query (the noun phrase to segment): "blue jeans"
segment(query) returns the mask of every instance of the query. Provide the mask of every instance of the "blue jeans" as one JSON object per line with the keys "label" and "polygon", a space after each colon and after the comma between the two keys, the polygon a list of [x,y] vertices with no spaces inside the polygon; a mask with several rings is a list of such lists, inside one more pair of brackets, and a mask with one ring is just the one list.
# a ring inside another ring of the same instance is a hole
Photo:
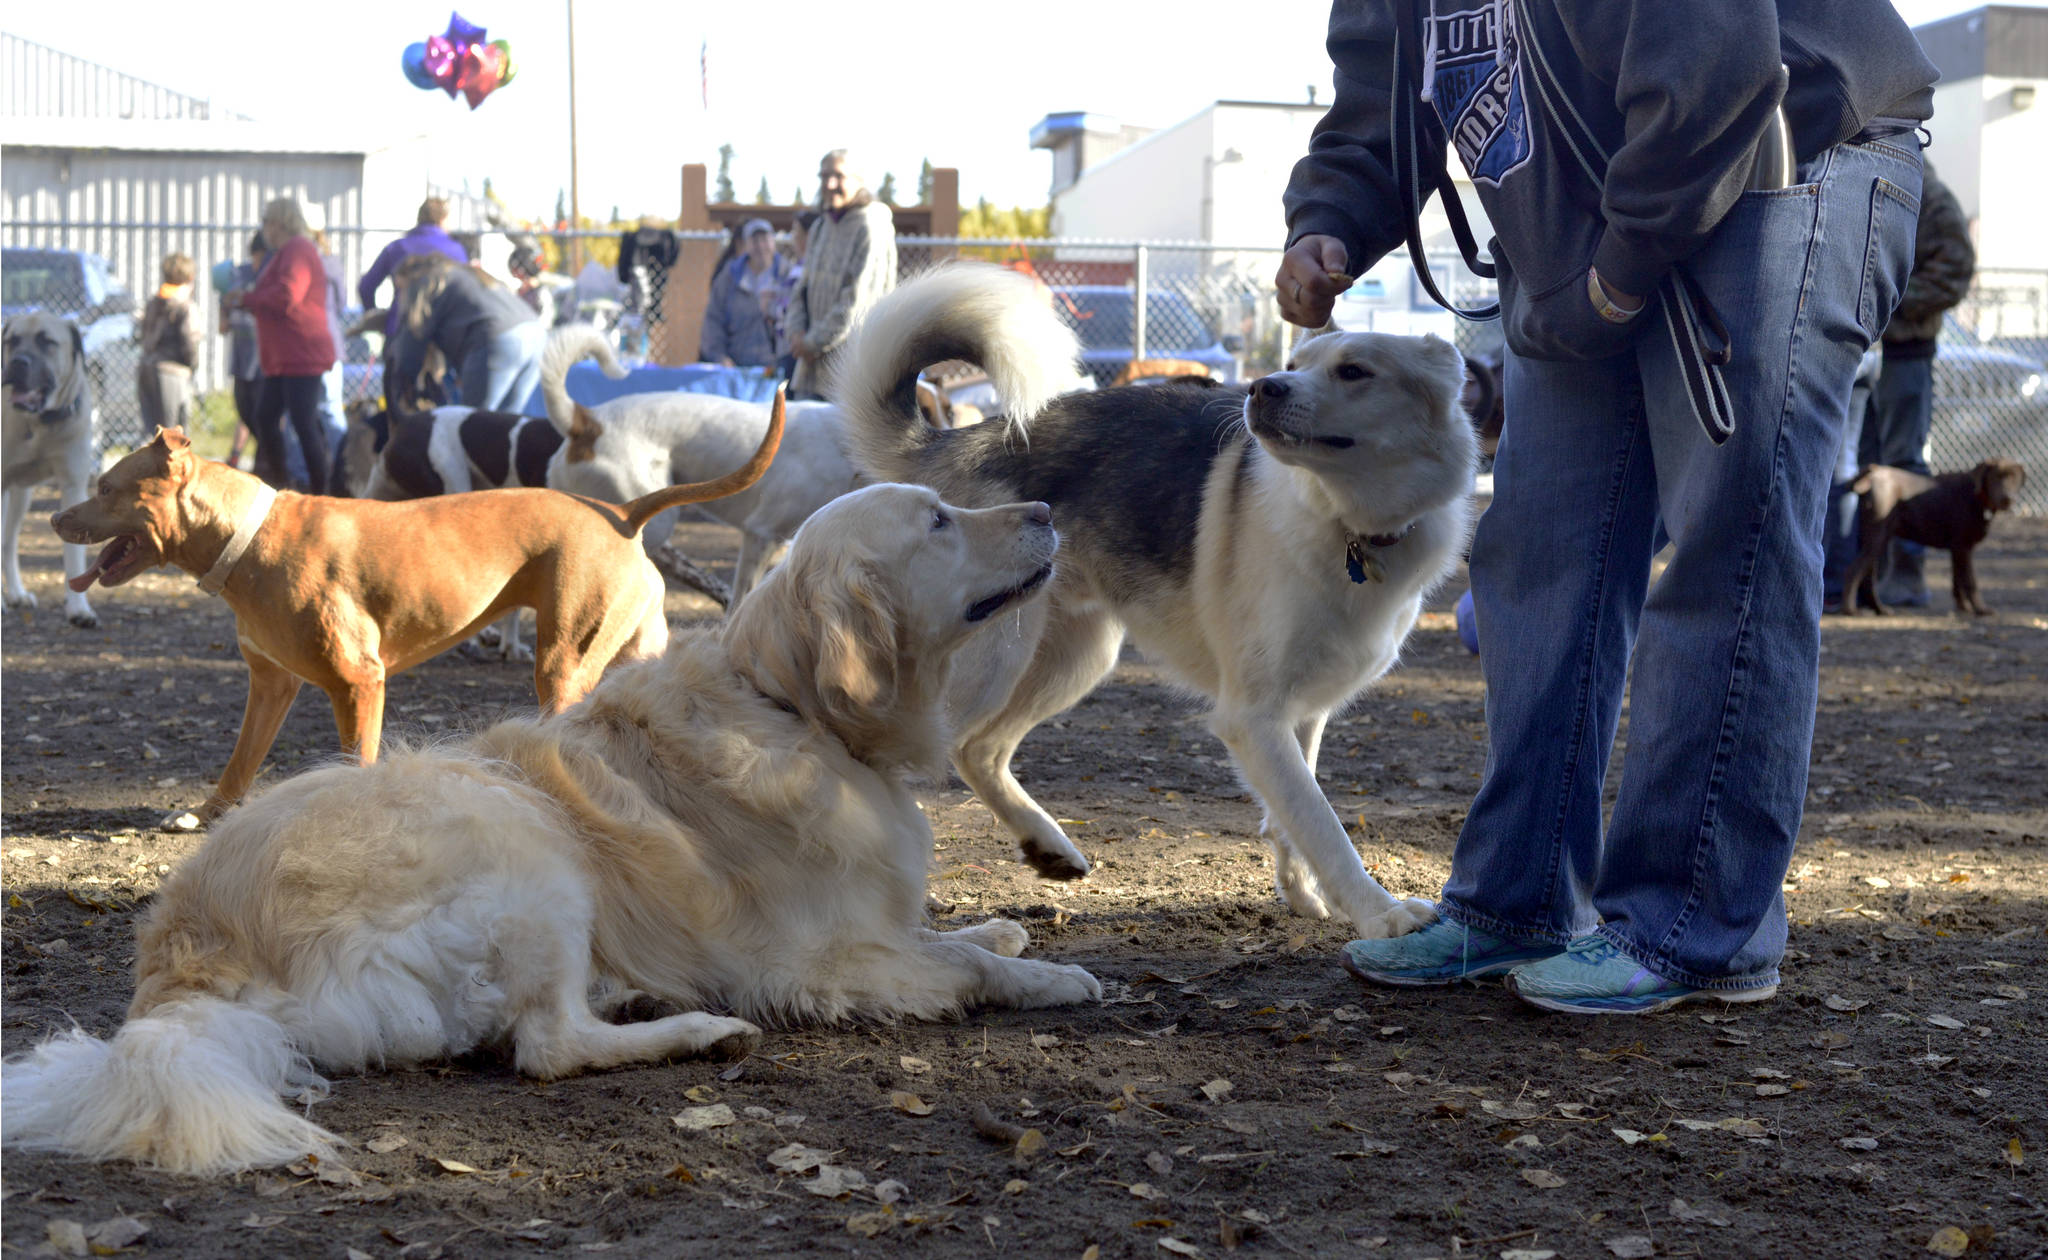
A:
{"label": "blue jeans", "polygon": [[[1723,370],[1737,419],[1734,435],[1717,449],[1691,413],[1659,311],[1630,352],[1589,364],[1506,358],[1506,422],[1495,464],[1495,497],[1478,525],[1471,562],[1490,744],[1483,782],[1461,833],[1441,905],[1446,918],[1505,935],[1561,942],[1595,930],[1661,977],[1700,988],[1742,989],[1775,983],[1787,933],[1781,884],[1801,821],[1817,699],[1823,519],[1855,369],[1901,294],[1912,256],[1921,167],[1911,135],[1897,141],[1837,146],[1804,166],[1794,187],[1747,193],[1687,266],[1729,326],[1737,358]],[[1617,797],[1603,835],[1602,794],[1626,685],[1631,719]],[[1668,566],[1653,588],[1649,580],[1660,520],[1672,543]]]}
{"label": "blue jeans", "polygon": [[1901,358],[1886,356],[1870,405],[1870,416],[1860,440],[1860,457],[1864,464],[1878,463],[1906,469],[1926,475],[1930,471],[1924,457],[1932,417],[1933,358]]}
{"label": "blue jeans", "polygon": [[519,411],[539,385],[540,359],[547,339],[547,329],[536,319],[517,324],[465,358],[459,369],[462,404],[494,411]]}
{"label": "blue jeans", "polygon": [[[1899,358],[1887,355],[1867,412],[1859,449],[1862,462],[1890,465],[1926,475],[1931,471],[1924,456],[1932,418],[1933,358]],[[1924,605],[1929,598],[1922,570],[1923,545],[1902,539],[1893,541],[1878,571],[1878,593],[1887,604]]]}

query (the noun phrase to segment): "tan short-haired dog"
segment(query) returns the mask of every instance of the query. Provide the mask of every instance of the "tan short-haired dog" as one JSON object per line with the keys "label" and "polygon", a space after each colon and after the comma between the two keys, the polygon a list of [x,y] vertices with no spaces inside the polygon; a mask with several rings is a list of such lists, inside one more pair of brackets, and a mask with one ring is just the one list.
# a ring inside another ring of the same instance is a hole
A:
{"label": "tan short-haired dog", "polygon": [[201,589],[221,595],[236,614],[238,641],[250,671],[249,695],[235,749],[199,816],[209,822],[242,798],[305,680],[331,698],[344,748],[373,763],[378,751],[387,678],[437,655],[515,607],[536,610],[535,687],[543,708],[557,712],[583,697],[612,662],[658,655],[667,644],[663,580],[639,541],[644,524],[667,508],[734,495],[756,482],[775,457],[785,412],[779,393],[766,435],[745,466],[716,480],[674,486],[618,506],[538,488],[493,490],[404,502],[351,500],[273,491],[256,477],[197,456],[181,429],[166,429],[100,477],[94,496],[53,516],[52,526],[68,543],[108,543],[92,567],[72,581],[73,590],[120,585],[146,569],[171,564],[200,578]]}

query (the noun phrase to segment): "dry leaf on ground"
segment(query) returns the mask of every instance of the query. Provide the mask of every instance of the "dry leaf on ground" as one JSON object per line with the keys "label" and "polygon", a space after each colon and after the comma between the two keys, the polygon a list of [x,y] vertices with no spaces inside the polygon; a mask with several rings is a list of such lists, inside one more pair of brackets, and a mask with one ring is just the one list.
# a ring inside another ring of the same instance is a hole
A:
{"label": "dry leaf on ground", "polygon": [[1934,1254],[1946,1257],[1954,1257],[1962,1255],[1970,1247],[1970,1238],[1966,1232],[1955,1226],[1951,1225],[1944,1227],[1931,1236],[1926,1244],[1925,1249]]}
{"label": "dry leaf on ground", "polygon": [[934,1113],[933,1106],[923,1101],[918,1095],[906,1092],[898,1091],[890,1095],[891,1106],[897,1111],[914,1116],[928,1116]]}
{"label": "dry leaf on ground", "polygon": [[1606,1240],[1605,1245],[1612,1254],[1622,1260],[1637,1260],[1655,1255],[1654,1243],[1647,1235],[1628,1235]]}
{"label": "dry leaf on ground", "polygon": [[932,1071],[932,1064],[927,1060],[914,1056],[905,1055],[899,1057],[899,1065],[904,1072],[913,1075],[927,1074]]}
{"label": "dry leaf on ground", "polygon": [[827,1163],[834,1152],[808,1146],[801,1143],[790,1143],[770,1153],[766,1158],[770,1165],[784,1172],[800,1174]]}
{"label": "dry leaf on ground", "polygon": [[721,1103],[712,1105],[686,1108],[672,1118],[674,1125],[688,1131],[700,1131],[729,1126],[736,1123],[737,1117],[729,1105]]}
{"label": "dry leaf on ground", "polygon": [[1545,1169],[1523,1169],[1520,1174],[1521,1178],[1530,1184],[1540,1188],[1558,1188],[1566,1184],[1564,1177]]}
{"label": "dry leaf on ground", "polygon": [[837,1165],[824,1164],[818,1167],[816,1178],[800,1183],[807,1192],[823,1197],[836,1198],[867,1187],[868,1183],[865,1174],[859,1170]]}

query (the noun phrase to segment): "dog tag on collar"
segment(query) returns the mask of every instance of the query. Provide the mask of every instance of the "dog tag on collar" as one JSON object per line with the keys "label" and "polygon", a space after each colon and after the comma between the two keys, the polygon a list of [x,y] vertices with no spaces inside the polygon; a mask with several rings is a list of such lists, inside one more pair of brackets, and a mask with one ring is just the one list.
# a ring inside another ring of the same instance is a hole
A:
{"label": "dog tag on collar", "polygon": [[1362,584],[1369,580],[1374,581],[1384,581],[1385,573],[1381,560],[1368,549],[1366,538],[1356,535],[1347,535],[1346,550],[1346,570],[1353,584]]}

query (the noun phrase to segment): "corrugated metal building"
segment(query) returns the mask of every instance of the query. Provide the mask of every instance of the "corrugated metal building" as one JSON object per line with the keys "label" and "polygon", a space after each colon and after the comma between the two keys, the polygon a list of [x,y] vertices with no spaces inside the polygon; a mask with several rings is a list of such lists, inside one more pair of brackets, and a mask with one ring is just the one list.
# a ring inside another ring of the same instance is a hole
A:
{"label": "corrugated metal building", "polygon": [[[101,255],[139,302],[155,290],[163,257],[182,250],[198,264],[200,304],[209,330],[214,327],[219,305],[206,278],[214,261],[241,258],[267,200],[293,195],[324,218],[333,250],[351,281],[390,235],[362,229],[408,225],[429,187],[425,136],[378,143],[334,126],[258,122],[217,109],[207,101],[9,35],[0,34],[0,64],[8,72],[0,125],[0,243],[75,250]],[[223,385],[224,338],[208,335],[202,342],[201,388]],[[132,381],[109,380],[114,396],[102,399],[103,418],[117,420]]]}

